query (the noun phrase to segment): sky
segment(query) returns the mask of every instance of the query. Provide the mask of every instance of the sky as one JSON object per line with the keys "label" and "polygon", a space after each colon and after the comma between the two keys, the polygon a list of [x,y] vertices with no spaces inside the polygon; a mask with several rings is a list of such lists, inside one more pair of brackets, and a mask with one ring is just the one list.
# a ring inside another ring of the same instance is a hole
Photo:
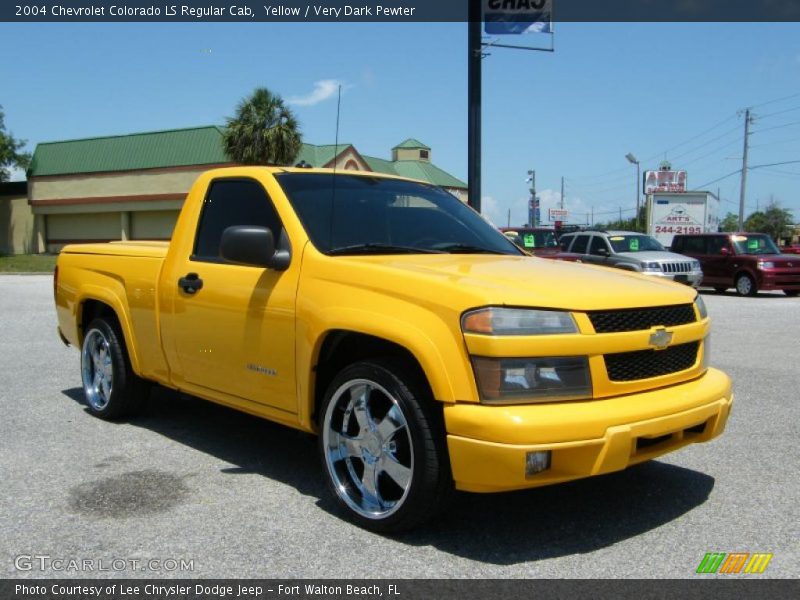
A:
{"label": "sky", "polygon": [[[544,215],[560,202],[561,177],[565,178],[565,206],[575,224],[633,215],[636,198],[636,171],[624,156],[630,152],[640,160],[642,169],[656,169],[663,159],[688,172],[689,188],[721,191],[722,213],[738,211],[745,107],[753,107],[750,161],[747,189],[747,214],[775,199],[800,222],[800,161],[800,135],[800,23],[690,23],[674,24],[558,23],[555,28],[553,53],[490,48],[483,62],[482,212],[498,225],[521,225],[527,220],[528,170],[534,170]],[[352,143],[361,153],[389,159],[392,147],[411,136],[432,147],[432,162],[465,181],[467,176],[467,26],[463,23],[310,23],[46,24],[0,23],[0,98],[7,129],[27,141],[30,152],[40,142],[225,123],[239,101],[258,87],[267,87],[288,101],[300,121],[304,142],[333,144],[336,130],[336,94],[342,85],[339,142]],[[525,36],[522,43],[549,47],[552,39],[544,33]]]}

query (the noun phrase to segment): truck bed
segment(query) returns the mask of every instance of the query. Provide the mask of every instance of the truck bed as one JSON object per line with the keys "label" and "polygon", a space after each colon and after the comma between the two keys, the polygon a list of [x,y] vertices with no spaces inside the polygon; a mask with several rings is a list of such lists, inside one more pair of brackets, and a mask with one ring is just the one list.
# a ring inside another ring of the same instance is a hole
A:
{"label": "truck bed", "polygon": [[114,241],[105,243],[94,243],[67,245],[63,248],[62,253],[73,254],[88,254],[122,256],[154,258],[165,258],[169,245],[169,241]]}

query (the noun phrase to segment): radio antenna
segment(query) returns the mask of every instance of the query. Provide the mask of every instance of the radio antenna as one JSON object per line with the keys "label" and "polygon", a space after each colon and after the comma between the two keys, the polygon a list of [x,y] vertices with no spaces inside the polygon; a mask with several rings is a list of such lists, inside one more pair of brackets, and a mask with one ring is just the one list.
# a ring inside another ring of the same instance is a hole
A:
{"label": "radio antenna", "polygon": [[339,126],[340,122],[341,91],[342,87],[340,83],[338,87],[335,138],[333,162],[332,188],[329,233],[329,248],[333,250],[333,230],[335,205],[337,164],[338,152]]}

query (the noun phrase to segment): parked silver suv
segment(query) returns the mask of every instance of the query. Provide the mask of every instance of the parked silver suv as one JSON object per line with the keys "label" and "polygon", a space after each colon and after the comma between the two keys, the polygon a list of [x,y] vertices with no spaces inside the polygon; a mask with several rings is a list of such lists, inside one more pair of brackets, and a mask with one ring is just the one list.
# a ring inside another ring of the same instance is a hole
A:
{"label": "parked silver suv", "polygon": [[656,239],[644,234],[625,231],[585,231],[562,235],[560,239],[561,252],[551,258],[609,266],[673,280],[695,287],[699,286],[703,278],[700,262],[692,258],[667,251]]}

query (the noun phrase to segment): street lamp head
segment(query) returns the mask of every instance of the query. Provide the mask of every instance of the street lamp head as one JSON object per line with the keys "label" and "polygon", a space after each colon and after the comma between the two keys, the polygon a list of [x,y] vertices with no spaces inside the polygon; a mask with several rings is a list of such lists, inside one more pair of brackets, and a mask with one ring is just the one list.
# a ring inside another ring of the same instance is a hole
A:
{"label": "street lamp head", "polygon": [[632,153],[628,153],[625,157],[631,164],[639,164],[639,162],[636,158]]}

